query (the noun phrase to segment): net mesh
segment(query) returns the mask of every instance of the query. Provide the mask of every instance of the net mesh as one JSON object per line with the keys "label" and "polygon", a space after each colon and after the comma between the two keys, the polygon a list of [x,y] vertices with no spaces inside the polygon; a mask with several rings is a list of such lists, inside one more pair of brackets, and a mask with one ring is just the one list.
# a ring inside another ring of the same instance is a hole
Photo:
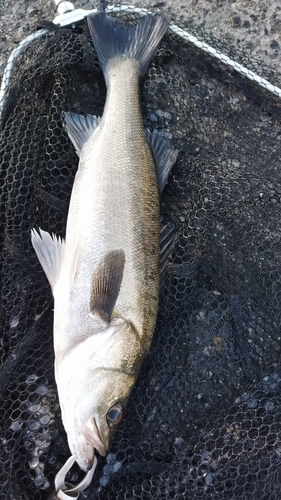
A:
{"label": "net mesh", "polygon": [[[172,33],[168,33],[155,56],[141,89],[142,109],[145,127],[160,130],[172,141],[180,153],[162,197],[162,214],[176,225],[179,235],[175,250],[170,259],[161,293],[158,322],[153,342],[128,405],[126,417],[117,430],[107,457],[101,458],[91,486],[81,494],[81,499],[160,499],[273,500],[281,497],[281,390],[280,343],[281,289],[280,214],[281,186],[279,169],[280,155],[280,103],[265,90],[261,90]],[[62,423],[53,372],[52,315],[53,302],[50,288],[30,243],[30,229],[35,226],[64,237],[70,195],[78,160],[62,124],[62,111],[102,114],[107,89],[85,24],[73,29],[54,29],[31,45],[16,63],[6,102],[0,146],[1,152],[1,258],[0,481],[0,499],[46,500],[55,475],[70,455]],[[81,478],[79,469],[74,467],[67,480],[75,484]],[[137,18],[125,12],[117,16],[127,23]]]}

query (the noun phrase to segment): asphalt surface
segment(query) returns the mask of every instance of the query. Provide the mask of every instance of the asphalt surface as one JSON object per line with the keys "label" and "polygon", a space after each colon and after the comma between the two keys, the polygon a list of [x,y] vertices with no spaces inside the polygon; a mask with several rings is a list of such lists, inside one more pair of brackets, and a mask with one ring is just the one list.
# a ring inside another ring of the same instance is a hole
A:
{"label": "asphalt surface", "polygon": [[[238,51],[242,53],[246,64],[249,60],[257,60],[261,76],[267,76],[271,73],[273,83],[281,85],[280,55],[281,47],[281,7],[280,0],[257,0],[253,2],[249,0],[166,0],[162,1],[140,0],[130,0],[125,3],[154,10],[160,10],[169,14],[173,20],[184,23],[191,33],[199,32],[201,37],[209,42],[213,37],[225,45],[225,52]],[[28,35],[35,32],[43,19],[53,20],[55,16],[54,0],[0,0],[0,74],[2,74],[9,54]],[[78,8],[88,9],[95,8],[99,5],[99,1],[89,1],[81,0],[73,3]],[[265,65],[271,69],[265,70]]]}

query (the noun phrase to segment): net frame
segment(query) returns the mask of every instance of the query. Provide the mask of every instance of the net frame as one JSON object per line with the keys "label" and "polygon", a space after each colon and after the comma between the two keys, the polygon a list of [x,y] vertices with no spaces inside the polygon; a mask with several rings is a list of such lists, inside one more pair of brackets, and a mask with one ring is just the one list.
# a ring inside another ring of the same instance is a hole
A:
{"label": "net frame", "polygon": [[[204,272],[210,277],[211,274],[211,279],[214,279],[210,270],[205,268]],[[278,376],[278,372],[277,372],[272,375],[273,378],[273,375],[276,375],[275,380],[277,380],[277,385],[279,384],[279,380],[277,374]],[[169,485],[168,489],[171,493],[171,485]],[[186,276],[183,272],[184,279],[186,280]],[[229,424],[228,428],[233,426],[232,425],[230,422],[230,426]],[[160,489],[159,491],[159,496],[160,494],[160,492],[163,496],[163,492],[161,493]],[[234,301],[234,306],[232,307],[235,307],[235,298]],[[134,494],[137,498],[137,493],[135,493]],[[239,325],[235,328],[239,329]],[[238,321],[239,324],[239,320],[235,320]],[[117,462],[114,463],[118,463],[118,460]],[[39,318],[38,318],[39,320],[41,319]],[[269,378],[271,381],[270,377]],[[210,477],[208,480],[209,481]],[[163,477],[162,479],[164,479]],[[186,274],[186,271],[185,272]],[[239,314],[238,315],[239,317]],[[273,379],[274,381],[274,378]],[[241,408],[240,409],[241,411]],[[203,453],[204,455],[204,452]],[[143,496],[143,493],[142,494]]]}

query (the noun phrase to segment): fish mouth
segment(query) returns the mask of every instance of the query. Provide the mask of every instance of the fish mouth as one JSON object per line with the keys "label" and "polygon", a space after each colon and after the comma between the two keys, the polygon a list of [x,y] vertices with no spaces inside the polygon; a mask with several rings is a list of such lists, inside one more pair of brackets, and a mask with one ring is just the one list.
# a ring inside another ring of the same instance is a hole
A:
{"label": "fish mouth", "polygon": [[85,471],[85,472],[89,471],[92,467],[94,462],[95,455],[94,452],[94,448],[91,448],[91,450],[88,449],[87,452],[88,454],[85,458],[85,451],[82,456],[78,454],[75,454],[76,460],[81,469]]}
{"label": "fish mouth", "polygon": [[107,449],[102,440],[97,420],[97,417],[93,417],[84,423],[82,427],[82,432],[84,436],[89,443],[91,445],[97,450],[100,455],[105,456],[106,454]]}

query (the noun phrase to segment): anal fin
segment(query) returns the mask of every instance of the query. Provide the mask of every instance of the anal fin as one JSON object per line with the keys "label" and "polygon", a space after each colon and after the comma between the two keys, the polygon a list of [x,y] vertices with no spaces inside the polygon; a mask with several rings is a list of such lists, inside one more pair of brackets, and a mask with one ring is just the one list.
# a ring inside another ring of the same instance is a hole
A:
{"label": "anal fin", "polygon": [[92,278],[92,285],[90,301],[90,309],[92,315],[97,314],[109,324],[111,317],[120,289],[123,277],[125,262],[125,255],[123,249],[111,251],[107,254],[100,263],[94,272]]}
{"label": "anal fin", "polygon": [[64,112],[63,115],[67,131],[70,138],[75,148],[79,157],[83,147],[99,124],[101,119],[101,118],[94,115],[87,114],[86,116],[70,112]]}

